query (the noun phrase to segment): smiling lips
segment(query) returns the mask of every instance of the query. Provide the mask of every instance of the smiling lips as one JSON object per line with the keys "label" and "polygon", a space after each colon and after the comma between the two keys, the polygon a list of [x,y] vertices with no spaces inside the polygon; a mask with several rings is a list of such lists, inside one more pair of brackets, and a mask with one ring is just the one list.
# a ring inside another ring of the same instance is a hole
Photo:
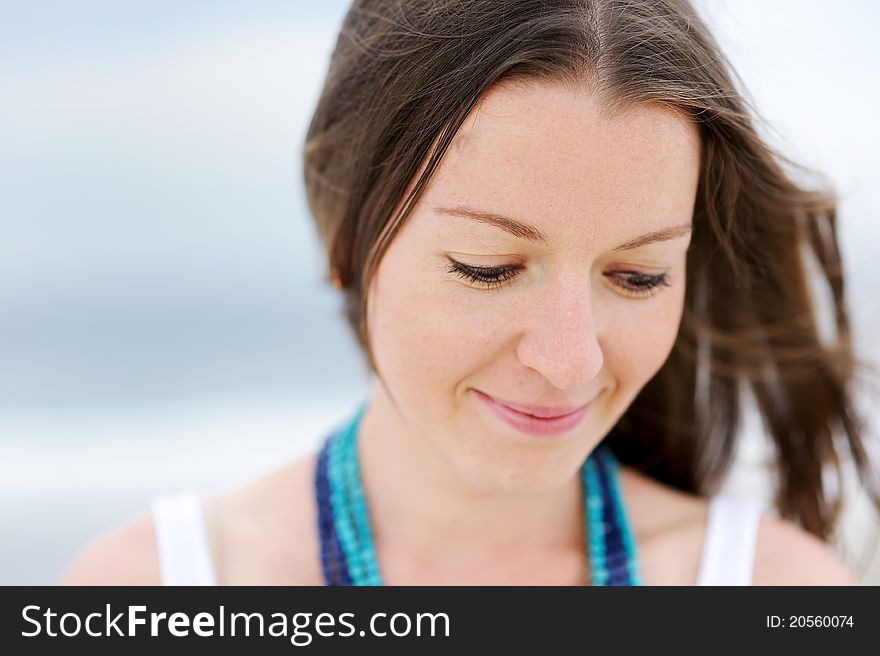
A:
{"label": "smiling lips", "polygon": [[582,406],[553,408],[547,407],[512,404],[498,400],[478,390],[474,390],[483,403],[497,416],[518,430],[534,435],[555,435],[567,432],[579,424],[585,415],[590,403]]}

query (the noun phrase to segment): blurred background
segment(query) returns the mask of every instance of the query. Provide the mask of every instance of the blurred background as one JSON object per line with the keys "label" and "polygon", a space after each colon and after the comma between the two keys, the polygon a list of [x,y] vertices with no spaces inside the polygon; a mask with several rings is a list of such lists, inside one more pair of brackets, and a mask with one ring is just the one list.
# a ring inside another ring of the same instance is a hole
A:
{"label": "blurred background", "polygon": [[[87,540],[146,509],[152,497],[190,487],[207,494],[237,485],[308,451],[367,394],[367,370],[341,317],[341,302],[327,284],[318,240],[307,210],[301,179],[300,150],[347,2],[292,0],[212,1],[44,0],[3,2],[0,29],[0,532],[0,584],[52,584]],[[827,174],[841,195],[840,228],[856,342],[863,359],[880,365],[880,348],[870,330],[880,322],[880,193],[875,178],[880,168],[880,133],[876,120],[879,5],[868,0],[833,3],[798,0],[696,0],[768,125],[764,135],[788,155]],[[845,518],[834,545],[863,583],[880,584],[880,522],[852,477],[845,490]],[[741,451],[724,491],[770,501],[760,422],[749,407]],[[860,390],[859,407],[874,418],[871,447],[875,465],[880,462],[877,391]]]}

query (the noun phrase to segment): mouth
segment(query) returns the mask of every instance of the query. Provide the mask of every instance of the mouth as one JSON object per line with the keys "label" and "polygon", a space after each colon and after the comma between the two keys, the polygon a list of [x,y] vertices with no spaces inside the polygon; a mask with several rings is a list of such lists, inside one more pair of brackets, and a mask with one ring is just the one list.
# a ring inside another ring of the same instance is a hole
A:
{"label": "mouth", "polygon": [[549,436],[563,434],[570,431],[579,424],[587,413],[591,403],[572,408],[552,408],[532,406],[519,406],[515,407],[502,402],[478,390],[473,390],[481,401],[494,415],[509,425],[521,432],[537,436]]}

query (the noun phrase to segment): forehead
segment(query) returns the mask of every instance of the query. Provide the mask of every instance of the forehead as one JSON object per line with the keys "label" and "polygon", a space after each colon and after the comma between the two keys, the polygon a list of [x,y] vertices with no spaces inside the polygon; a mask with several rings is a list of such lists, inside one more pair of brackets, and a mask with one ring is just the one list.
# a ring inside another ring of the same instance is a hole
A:
{"label": "forehead", "polygon": [[606,226],[623,228],[650,227],[690,219],[699,171],[699,136],[695,125],[671,109],[648,105],[635,105],[620,114],[606,115],[590,90],[545,83],[500,84],[488,93],[465,120],[435,174],[422,201],[428,205],[459,203],[529,219],[542,225],[573,228],[582,231]]}

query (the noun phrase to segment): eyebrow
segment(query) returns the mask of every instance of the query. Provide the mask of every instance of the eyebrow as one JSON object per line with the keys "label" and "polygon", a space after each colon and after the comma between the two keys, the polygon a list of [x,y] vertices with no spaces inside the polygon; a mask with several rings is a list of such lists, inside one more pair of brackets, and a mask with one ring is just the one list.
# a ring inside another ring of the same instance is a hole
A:
{"label": "eyebrow", "polygon": [[[496,213],[480,210],[459,205],[452,207],[436,207],[435,211],[440,214],[469,219],[497,227],[518,238],[549,246],[549,240],[543,232],[535,227],[513,218]],[[692,225],[688,223],[647,233],[619,245],[612,250],[617,251],[630,250],[654,243],[665,241],[681,237],[691,233]]]}

